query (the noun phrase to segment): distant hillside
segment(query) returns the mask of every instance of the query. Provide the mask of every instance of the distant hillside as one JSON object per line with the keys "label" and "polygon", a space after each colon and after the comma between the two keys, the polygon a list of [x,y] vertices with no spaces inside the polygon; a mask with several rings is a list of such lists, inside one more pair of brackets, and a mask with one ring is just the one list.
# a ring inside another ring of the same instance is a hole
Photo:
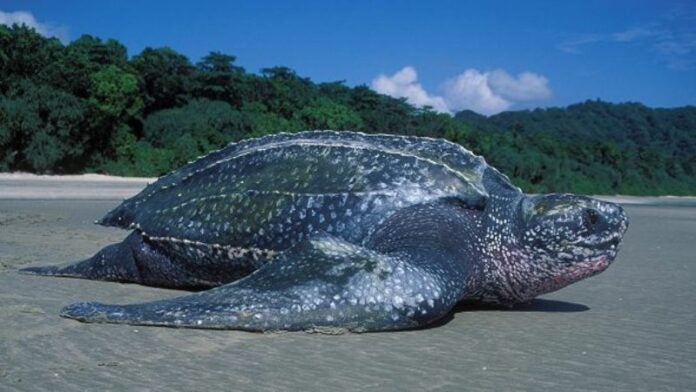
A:
{"label": "distant hillside", "polygon": [[[594,191],[645,194],[673,193],[678,194],[693,194],[696,186],[696,107],[691,106],[669,109],[653,109],[638,103],[615,104],[599,101],[588,101],[563,108],[536,109],[529,111],[506,112],[487,117],[468,111],[458,112],[454,118],[479,132],[494,134],[504,151],[499,153],[493,149],[489,151],[489,156],[525,183],[542,190],[573,189],[586,192]],[[518,154],[526,155],[533,163],[501,156],[515,153],[507,150],[510,145],[517,145]]]}
{"label": "distant hillside", "polygon": [[486,117],[470,111],[464,111],[456,114],[456,118],[471,126],[494,131],[514,131],[528,133],[546,133],[563,139],[606,140],[614,142],[620,145],[637,147],[651,145],[678,155],[691,154],[696,150],[696,107],[692,106],[669,109],[653,109],[638,103],[627,103],[615,104],[599,101],[587,101],[582,103],[571,105],[566,108],[550,108],[527,111],[504,112],[494,116]]}
{"label": "distant hillside", "polygon": [[292,132],[307,129],[348,129],[366,132],[394,133],[446,138],[473,150],[509,176],[527,192],[555,192],[696,195],[696,110],[692,107],[673,109],[651,109],[638,104],[583,103],[566,108],[504,113],[487,118],[468,111],[452,116],[414,107],[399,99],[381,95],[365,86],[349,87],[340,82],[315,83],[285,67],[271,67],[252,74],[235,64],[235,56],[213,51],[195,64],[171,48],[147,48],[129,59],[126,48],[120,42],[85,35],[66,45],[53,38],[46,38],[26,27],[0,25],[0,171],[26,171],[38,173],[74,173],[93,172],[132,176],[153,176],[165,174],[194,158],[233,141],[281,131]]}

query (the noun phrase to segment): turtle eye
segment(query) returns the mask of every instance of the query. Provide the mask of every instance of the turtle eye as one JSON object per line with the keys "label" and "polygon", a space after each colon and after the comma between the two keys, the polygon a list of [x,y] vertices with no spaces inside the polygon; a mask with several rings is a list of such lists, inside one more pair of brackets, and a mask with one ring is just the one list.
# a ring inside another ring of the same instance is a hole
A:
{"label": "turtle eye", "polygon": [[593,228],[599,221],[600,219],[600,215],[596,210],[592,209],[584,209],[583,214],[583,222],[585,226],[588,230]]}

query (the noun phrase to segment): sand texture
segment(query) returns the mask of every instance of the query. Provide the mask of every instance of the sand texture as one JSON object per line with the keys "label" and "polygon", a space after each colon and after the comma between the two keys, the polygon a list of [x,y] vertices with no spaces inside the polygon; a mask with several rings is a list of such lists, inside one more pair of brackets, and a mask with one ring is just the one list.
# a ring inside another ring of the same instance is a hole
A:
{"label": "sand texture", "polygon": [[632,204],[626,207],[632,223],[616,263],[602,274],[512,310],[458,308],[452,318],[435,327],[413,331],[332,336],[302,333],[261,334],[236,331],[212,331],[82,323],[58,317],[61,307],[72,302],[90,300],[114,303],[127,303],[171,297],[181,292],[125,284],[20,275],[16,269],[30,265],[58,264],[90,256],[104,245],[124,239],[127,232],[91,223],[120,202],[116,198],[136,192],[143,183],[83,181],[90,197],[75,196],[75,189],[60,196],[18,200],[10,190],[24,188],[24,194],[38,194],[52,188],[72,189],[67,184],[0,179],[0,391],[151,390],[333,391],[404,390],[655,391],[687,391],[696,386],[696,202]]}
{"label": "sand texture", "polygon": [[157,180],[149,178],[137,178],[117,177],[94,174],[61,176],[36,175],[25,173],[0,173],[0,199],[21,199],[26,200],[65,199],[80,200],[84,199],[95,200],[99,199],[116,200],[130,197],[141,190],[147,183]]}

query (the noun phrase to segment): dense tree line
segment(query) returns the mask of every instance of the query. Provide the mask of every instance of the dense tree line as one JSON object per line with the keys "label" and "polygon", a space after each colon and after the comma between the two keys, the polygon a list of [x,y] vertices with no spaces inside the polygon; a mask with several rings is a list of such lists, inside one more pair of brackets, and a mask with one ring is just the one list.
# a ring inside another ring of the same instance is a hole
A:
{"label": "dense tree line", "polygon": [[114,39],[104,40],[86,35],[64,45],[56,39],[43,37],[25,26],[0,27],[0,171],[27,171],[41,173],[100,172],[121,175],[157,176],[167,172],[208,151],[240,139],[283,131],[292,132],[307,129],[338,129],[444,137],[485,156],[488,161],[512,177],[515,182],[530,192],[564,191],[588,193],[675,194],[696,194],[696,108],[651,109],[638,104],[612,104],[592,101],[566,108],[503,113],[489,118],[468,111],[452,116],[410,106],[404,101],[376,93],[366,86],[348,87],[341,82],[315,83],[285,67],[266,68],[256,75],[235,64],[235,56],[213,51],[195,64],[171,48],[147,48],[129,59],[126,48]]}

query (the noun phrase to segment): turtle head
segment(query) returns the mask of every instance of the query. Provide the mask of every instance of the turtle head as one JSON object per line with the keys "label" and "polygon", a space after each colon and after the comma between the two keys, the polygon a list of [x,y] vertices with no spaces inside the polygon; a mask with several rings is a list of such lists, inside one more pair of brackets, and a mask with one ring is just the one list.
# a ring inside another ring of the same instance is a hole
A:
{"label": "turtle head", "polygon": [[628,224],[627,216],[619,205],[581,196],[566,194],[549,194],[545,195],[525,197],[520,204],[520,211],[523,227],[520,240],[523,251],[526,267],[516,266],[525,275],[524,282],[517,291],[521,300],[529,300],[539,295],[560,289],[568,285],[601,272],[611,264],[616,256]]}

